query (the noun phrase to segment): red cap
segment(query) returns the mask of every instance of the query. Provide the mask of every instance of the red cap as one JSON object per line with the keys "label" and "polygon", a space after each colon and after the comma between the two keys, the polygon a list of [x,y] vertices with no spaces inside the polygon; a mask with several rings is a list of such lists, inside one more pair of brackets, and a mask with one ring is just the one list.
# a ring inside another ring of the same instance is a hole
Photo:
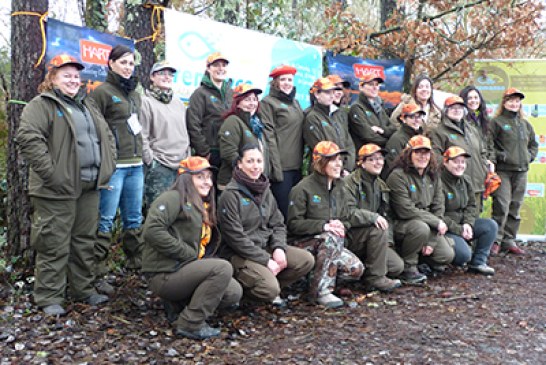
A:
{"label": "red cap", "polygon": [[297,69],[291,66],[287,65],[280,65],[275,68],[270,72],[269,77],[274,78],[278,77],[279,76],[288,74],[295,75],[297,71]]}
{"label": "red cap", "polygon": [[85,69],[83,65],[79,60],[72,56],[67,54],[59,54],[52,58],[49,62],[47,66],[48,71],[49,71],[53,68],[58,68],[62,67],[66,65],[72,65],[74,66],[79,70]]}

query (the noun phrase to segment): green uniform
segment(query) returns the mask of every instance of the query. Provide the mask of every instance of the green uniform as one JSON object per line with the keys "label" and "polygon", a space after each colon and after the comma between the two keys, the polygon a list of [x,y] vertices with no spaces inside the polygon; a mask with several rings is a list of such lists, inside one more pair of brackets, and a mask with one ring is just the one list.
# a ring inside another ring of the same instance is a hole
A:
{"label": "green uniform", "polygon": [[382,176],[388,176],[395,160],[406,146],[408,142],[413,136],[423,134],[423,128],[416,130],[404,123],[402,123],[399,128],[389,139],[385,147],[387,153],[385,157],[385,166],[382,173]]}
{"label": "green uniform", "polygon": [[334,111],[331,111],[331,108],[316,102],[309,110],[305,117],[303,131],[304,142],[312,151],[316,145],[321,141],[330,141],[336,143],[341,149],[345,149],[348,153],[344,158],[344,168],[349,171],[353,171],[355,164],[355,149],[353,141],[345,127],[347,124],[347,116],[346,112],[333,106]]}
{"label": "green uniform", "polygon": [[532,125],[526,120],[519,117],[517,113],[506,110],[501,115],[494,118],[491,123],[491,134],[494,146],[494,162],[496,162],[496,170],[502,181],[501,186],[493,195],[492,217],[497,223],[499,227],[497,240],[505,248],[515,245],[514,241],[519,230],[520,218],[520,209],[523,202],[526,187],[528,166],[536,157],[538,150],[538,145]]}
{"label": "green uniform", "polygon": [[221,241],[217,227],[211,227],[211,239],[206,246],[203,256],[199,259],[200,245],[202,234],[203,217],[199,209],[190,203],[186,203],[181,206],[180,195],[177,190],[170,190],[163,193],[155,200],[150,209],[144,227],[144,237],[145,243],[142,256],[142,271],[150,274],[150,287],[153,292],[164,299],[178,304],[183,303],[180,307],[181,311],[175,325],[192,330],[199,329],[218,306],[228,306],[238,303],[242,295],[242,290],[239,284],[232,278],[233,270],[228,262],[214,257]]}
{"label": "green uniform", "polygon": [[441,175],[442,182],[445,199],[445,207],[444,220],[448,227],[449,231],[457,235],[461,236],[463,231],[463,225],[466,224],[473,226],[477,216],[476,206],[473,189],[472,182],[468,176],[456,177],[444,168]]}
{"label": "green uniform", "polygon": [[[391,135],[395,132],[397,128],[389,119],[383,107],[380,107],[380,110],[376,110],[372,107],[368,98],[362,93],[360,93],[357,101],[351,106],[349,114],[349,126],[351,135],[354,141],[356,150],[359,150],[362,145],[369,143],[374,143],[384,148]],[[379,134],[372,130],[373,126],[382,128],[385,133]]]}
{"label": "green uniform", "polygon": [[[440,109],[432,105],[428,105],[424,110],[426,113],[424,120],[424,130],[428,132],[429,131],[434,129],[441,123],[442,113]],[[401,125],[399,118],[402,113],[402,110],[405,105],[413,103],[414,104],[421,105],[415,101],[411,95],[405,94],[401,96],[401,101],[391,114],[390,119],[393,124],[397,125]]]}
{"label": "green uniform", "polygon": [[[34,210],[32,219],[31,242],[37,253],[35,266],[36,278],[34,285],[34,299],[37,305],[42,307],[63,302],[68,278],[73,298],[77,300],[85,299],[96,292],[93,288],[94,245],[99,215],[98,210],[99,196],[97,187],[107,184],[115,166],[115,151],[114,140],[106,123],[94,102],[88,98],[78,101],[68,102],[55,92],[45,92],[34,98],[24,109],[17,135],[17,141],[22,155],[30,165],[29,184],[29,193]],[[85,112],[86,121],[93,124],[100,147],[100,163],[96,180],[86,182],[82,181],[77,136],[87,131],[77,131],[71,115],[75,106]]]}
{"label": "green uniform", "polygon": [[442,235],[438,235],[437,228],[444,215],[444,200],[440,178],[433,179],[428,175],[427,171],[421,176],[414,167],[410,167],[407,173],[401,168],[395,168],[388,177],[387,183],[391,191],[391,207],[394,214],[394,238],[400,246],[399,252],[405,262],[406,267],[418,264],[418,255],[419,249],[415,244],[434,247],[434,251],[429,258],[435,264],[443,265],[451,262],[454,256],[453,241]]}

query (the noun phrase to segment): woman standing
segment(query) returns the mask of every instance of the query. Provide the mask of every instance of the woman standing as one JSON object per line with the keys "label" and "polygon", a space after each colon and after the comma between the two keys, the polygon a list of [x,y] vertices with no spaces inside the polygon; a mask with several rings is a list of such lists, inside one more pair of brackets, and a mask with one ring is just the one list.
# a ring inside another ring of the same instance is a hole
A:
{"label": "woman standing", "polygon": [[281,65],[271,71],[269,76],[272,77],[269,95],[263,98],[260,105],[264,123],[270,127],[277,149],[270,152],[278,154],[278,159],[281,165],[283,175],[281,180],[271,184],[271,190],[277,201],[280,210],[286,219],[288,207],[288,195],[292,187],[302,179],[301,171],[303,160],[303,123],[304,115],[299,102],[295,99],[296,91],[294,84],[294,76],[297,71],[294,67]]}
{"label": "woman standing", "polygon": [[218,175],[218,187],[222,191],[231,179],[234,163],[238,159],[240,149],[247,144],[254,144],[259,145],[264,155],[264,161],[263,174],[273,181],[278,181],[282,180],[282,172],[278,153],[274,153],[277,150],[276,139],[272,137],[272,133],[263,122],[260,111],[260,104],[257,96],[262,93],[262,90],[255,88],[248,84],[241,84],[234,89],[233,98],[230,111],[225,115],[225,119],[219,131],[219,140],[220,156],[222,161]]}
{"label": "woman standing", "polygon": [[222,256],[230,260],[234,269],[234,276],[242,285],[249,297],[283,307],[285,303],[280,296],[281,288],[289,285],[304,276],[312,269],[314,262],[312,255],[304,250],[286,245],[286,226],[269,187],[269,181],[263,173],[264,157],[258,145],[249,144],[242,147],[233,172],[233,177],[220,197],[219,206],[219,219],[224,245]]}
{"label": "woman standing", "polygon": [[[464,176],[467,160],[470,156],[463,148],[456,146],[451,146],[444,152],[443,168],[441,175],[445,206],[445,221],[448,227],[447,236],[452,238],[455,243],[454,249],[455,253],[453,264],[461,267],[469,261],[469,271],[485,275],[494,275],[495,270],[487,265],[489,253],[497,234],[498,226],[494,220],[477,218],[476,207],[472,183],[469,177]],[[472,254],[471,245],[474,241],[474,251]]]}
{"label": "woman standing", "polygon": [[175,335],[200,340],[220,335],[220,329],[210,327],[206,321],[218,307],[237,306],[242,295],[242,288],[232,277],[233,271],[229,262],[215,257],[220,242],[215,213],[215,194],[212,181],[212,168],[207,160],[201,157],[190,157],[180,162],[179,175],[172,189],[161,194],[154,202],[149,210],[144,229],[143,272],[148,273],[150,289],[163,300],[168,320],[175,325]]}
{"label": "woman standing", "polygon": [[411,283],[420,283],[428,278],[422,274],[417,269],[420,253],[425,261],[433,267],[439,269],[444,265],[450,264],[454,257],[452,240],[445,237],[448,228],[443,218],[444,210],[444,204],[440,179],[438,175],[437,159],[433,157],[431,142],[426,136],[414,136],[408,141],[408,146],[395,162],[394,168],[386,181],[390,189],[391,206],[394,214],[394,238],[398,246],[400,255],[404,261],[405,267],[400,280]]}
{"label": "woman standing", "polygon": [[80,71],[85,67],[72,56],[61,54],[51,59],[45,79],[38,88],[40,93],[24,108],[17,134],[17,141],[22,154],[30,166],[29,193],[33,210],[31,243],[36,252],[34,292],[34,301],[47,315],[64,315],[66,311],[63,306],[68,281],[71,295],[74,300],[87,302],[94,305],[107,301],[107,296],[98,294],[93,286],[94,278],[93,271],[95,262],[94,247],[98,223],[99,195],[98,187],[107,183],[115,167],[115,147],[113,138],[103,117],[92,99],[86,97],[86,92],[81,88]]}
{"label": "woman standing", "polygon": [[433,83],[431,78],[424,74],[420,74],[415,78],[410,95],[406,94],[402,96],[402,101],[396,108],[391,115],[391,121],[395,124],[399,124],[398,117],[402,114],[402,109],[406,104],[413,103],[417,104],[426,114],[424,121],[424,128],[426,131],[434,129],[438,125],[440,124],[441,118],[441,110],[434,101],[433,90]]}
{"label": "woman standing", "polygon": [[339,307],[344,304],[343,300],[333,294],[338,278],[359,280],[364,271],[364,266],[357,256],[344,247],[346,234],[350,227],[348,206],[341,177],[343,166],[342,155],[347,152],[339,148],[335,143],[328,141],[320,141],[313,150],[313,173],[305,178],[293,188],[290,194],[290,201],[288,213],[288,224],[289,234],[299,247],[305,248],[312,252],[315,256],[316,263],[310,288],[312,298],[319,304],[331,308]]}
{"label": "woman standing", "polygon": [[504,93],[496,114],[491,124],[491,135],[493,140],[496,168],[497,173],[501,179],[501,185],[493,195],[492,218],[499,224],[499,229],[496,242],[492,249],[492,253],[497,253],[501,249],[513,254],[522,254],[526,253],[515,242],[520,222],[520,209],[523,202],[527,181],[527,174],[530,164],[536,157],[538,150],[538,145],[532,125],[524,118],[522,102],[525,96],[522,92],[514,88],[508,88]]}

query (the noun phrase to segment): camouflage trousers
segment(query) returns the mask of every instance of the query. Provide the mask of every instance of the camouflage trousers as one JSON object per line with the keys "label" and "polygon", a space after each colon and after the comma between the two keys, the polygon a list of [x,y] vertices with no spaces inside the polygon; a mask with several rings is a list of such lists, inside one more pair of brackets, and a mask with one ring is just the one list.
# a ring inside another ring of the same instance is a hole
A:
{"label": "camouflage trousers", "polygon": [[148,209],[155,199],[162,193],[169,189],[173,184],[177,176],[177,170],[172,169],[163,165],[157,161],[153,160],[152,164],[146,169],[145,180],[145,190],[144,195],[145,201],[145,205]]}
{"label": "camouflage trousers", "polygon": [[364,266],[358,257],[349,250],[344,247],[344,239],[327,232],[307,240],[298,242],[294,245],[305,249],[312,253],[315,257],[315,264],[310,285],[310,293],[314,298],[332,293],[335,289],[337,280],[359,280],[364,272]]}

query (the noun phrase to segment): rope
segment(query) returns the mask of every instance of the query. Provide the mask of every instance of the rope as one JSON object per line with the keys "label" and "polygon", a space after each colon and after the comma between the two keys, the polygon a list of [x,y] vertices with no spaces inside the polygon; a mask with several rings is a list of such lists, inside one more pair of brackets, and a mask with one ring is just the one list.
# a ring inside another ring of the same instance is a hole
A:
{"label": "rope", "polygon": [[34,68],[37,68],[41,63],[42,62],[46,52],[46,39],[45,24],[45,20],[48,14],[47,10],[45,13],[41,14],[36,12],[22,11],[12,12],[11,16],[27,15],[31,16],[35,16],[39,17],[41,34],[42,36],[42,50],[40,55],[35,65],[34,64]]}
{"label": "rope", "polygon": [[155,42],[157,38],[161,35],[161,28],[162,30],[161,21],[161,12],[165,10],[166,7],[152,4],[147,4],[143,6],[146,8],[152,8],[152,13],[150,19],[152,30],[153,31],[151,35],[135,40],[135,44],[145,40],[150,39]]}

